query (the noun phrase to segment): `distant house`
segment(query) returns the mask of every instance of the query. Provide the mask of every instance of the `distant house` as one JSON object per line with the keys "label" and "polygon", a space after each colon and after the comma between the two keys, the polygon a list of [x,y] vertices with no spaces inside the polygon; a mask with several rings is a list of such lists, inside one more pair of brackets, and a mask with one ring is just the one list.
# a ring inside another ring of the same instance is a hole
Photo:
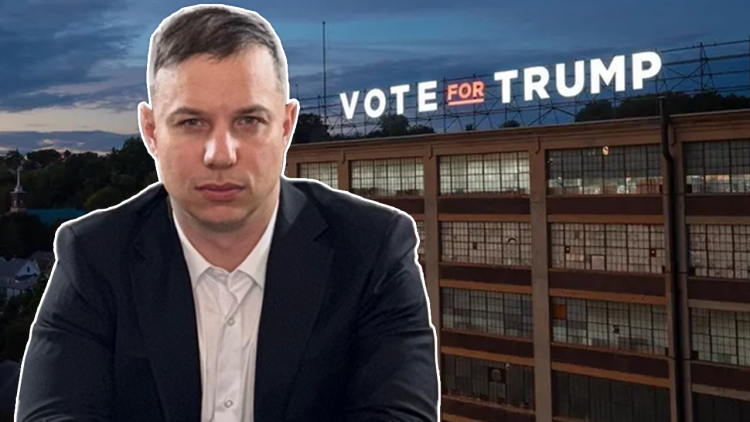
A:
{"label": "distant house", "polygon": [[40,273],[44,276],[48,278],[50,274],[55,262],[55,257],[54,252],[42,251],[37,251],[32,254],[26,259],[36,262],[40,270]]}
{"label": "distant house", "polygon": [[6,298],[12,298],[22,293],[35,284],[41,273],[39,266],[35,261],[27,259],[20,259],[16,258],[9,260],[0,257],[0,289],[4,290]]}

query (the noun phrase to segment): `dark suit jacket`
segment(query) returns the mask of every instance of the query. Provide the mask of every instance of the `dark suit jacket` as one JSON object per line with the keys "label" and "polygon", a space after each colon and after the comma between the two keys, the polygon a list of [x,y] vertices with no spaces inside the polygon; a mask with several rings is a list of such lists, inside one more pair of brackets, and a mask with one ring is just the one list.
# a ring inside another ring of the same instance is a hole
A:
{"label": "dark suit jacket", "polygon": [[[255,393],[255,421],[345,422],[374,421],[437,421],[439,398],[435,334],[430,318],[421,270],[416,260],[416,233],[412,220],[402,213],[313,182],[282,178],[280,209],[270,252],[259,332]],[[23,364],[16,421],[142,421],[199,422],[201,406],[201,381],[195,310],[189,275],[171,215],[167,193],[159,183],[118,207],[94,213],[60,228],[54,241],[57,262],[37,314]]]}

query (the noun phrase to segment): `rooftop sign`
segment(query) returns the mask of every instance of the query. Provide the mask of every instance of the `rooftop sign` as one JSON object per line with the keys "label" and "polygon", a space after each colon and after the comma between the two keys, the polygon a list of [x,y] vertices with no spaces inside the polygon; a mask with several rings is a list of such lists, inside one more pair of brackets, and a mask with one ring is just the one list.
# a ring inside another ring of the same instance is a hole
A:
{"label": "rooftop sign", "polygon": [[[614,91],[621,92],[626,91],[626,55],[614,56],[608,67],[601,59],[594,59],[589,61],[588,81],[585,61],[576,61],[573,65],[573,82],[569,85],[566,77],[568,65],[563,63],[555,65],[555,91],[563,97],[574,97],[582,93],[587,89],[590,94],[600,94],[602,85],[608,86],[614,83]],[[536,99],[546,99],[550,97],[547,88],[550,82],[550,71],[541,65],[520,70],[497,71],[494,75],[494,80],[499,82],[501,103],[510,103],[512,97],[511,83],[522,76],[524,102]],[[360,91],[339,94],[346,120],[352,120],[358,107],[362,107],[369,118],[378,118],[384,113],[387,105],[387,96],[386,91],[376,88],[368,91],[360,104]],[[479,79],[469,82],[447,84],[444,93],[445,106],[451,107],[480,104],[485,101],[485,83]],[[630,58],[632,90],[643,90],[645,81],[657,75],[661,71],[662,65],[661,57],[655,52],[634,53]],[[419,113],[436,111],[438,107],[437,94],[438,80],[416,83],[417,109]],[[396,98],[396,114],[404,114],[404,98],[412,87],[408,85],[391,86],[388,93]]]}

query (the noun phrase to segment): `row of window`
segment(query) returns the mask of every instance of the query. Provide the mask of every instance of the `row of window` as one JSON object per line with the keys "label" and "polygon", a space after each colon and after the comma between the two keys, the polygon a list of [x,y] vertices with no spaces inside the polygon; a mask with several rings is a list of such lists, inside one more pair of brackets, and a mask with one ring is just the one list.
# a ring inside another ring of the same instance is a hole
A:
{"label": "row of window", "polygon": [[725,397],[716,396],[704,394],[693,394],[693,399],[692,404],[694,412],[694,421],[699,422],[739,422],[750,421],[750,401],[741,400]]}
{"label": "row of window", "polygon": [[[553,412],[555,416],[598,422],[669,422],[671,415],[670,390],[665,388],[558,371],[552,371]],[[441,378],[443,392],[449,395],[530,410],[534,410],[534,367],[517,365],[494,361],[443,354]],[[702,422],[742,422],[750,420],[750,402],[726,397],[694,393],[692,400],[694,420]]]}
{"label": "row of window", "polygon": [[522,266],[527,267],[531,265],[532,252],[530,223],[522,222],[440,222],[440,246],[442,262],[471,263],[511,266]]}
{"label": "row of window", "polygon": [[589,148],[569,150],[557,150],[549,151],[547,157],[547,176],[548,194],[556,195],[565,194],[645,194],[660,193],[662,184],[661,171],[661,153],[659,145],[648,145],[606,148]]}
{"label": "row of window", "polygon": [[577,419],[585,421],[608,422],[671,422],[671,402],[669,389],[665,388],[595,377],[556,371],[552,371],[553,414],[556,416]]}
{"label": "row of window", "polygon": [[690,193],[750,193],[750,140],[735,140],[721,142],[689,143],[684,145],[686,184],[686,191]]}
{"label": "row of window", "polygon": [[[552,380],[553,412],[555,416],[600,422],[670,422],[671,403],[669,389],[596,377],[553,371]],[[441,384],[443,392],[451,396],[465,398],[530,410],[534,410],[534,367],[489,360],[442,354]],[[743,419],[728,419],[724,422],[738,422]],[[711,406],[710,412],[715,412],[715,406]]]}
{"label": "row of window", "polygon": [[[666,355],[668,351],[668,332],[667,311],[664,306],[622,302],[553,297],[551,301],[551,314],[552,338],[553,342],[653,354]],[[442,329],[474,332],[482,334],[531,339],[533,334],[533,300],[531,295],[455,288],[441,288]],[[702,361],[750,367],[750,313],[690,308],[693,358]]]}
{"label": "row of window", "polygon": [[668,328],[666,307],[646,304],[590,300],[560,297],[552,297],[551,301],[552,307],[552,340],[556,342],[646,353],[666,355],[668,346]]}
{"label": "row of window", "polygon": [[323,183],[334,189],[338,189],[338,162],[311,162],[309,163],[304,163],[299,165],[298,177],[300,178],[313,179]]}
{"label": "row of window", "polygon": [[[665,272],[666,256],[666,239],[663,225],[652,224],[574,223],[551,223],[549,227],[550,243],[550,268],[658,274]],[[440,262],[530,267],[532,254],[530,222],[440,222]],[[750,279],[750,225],[697,225],[688,225],[688,243],[691,274],[699,277],[738,279]],[[424,223],[420,221],[418,227],[421,242],[420,257],[424,259],[424,244],[425,240]]]}
{"label": "row of window", "polygon": [[507,363],[442,354],[441,384],[443,392],[452,396],[472,399],[530,410],[534,408],[534,368],[529,366],[513,365]]}
{"label": "row of window", "polygon": [[691,338],[694,359],[724,364],[750,367],[750,313],[721,310],[690,308]]}
{"label": "row of window", "polygon": [[[551,303],[552,341],[562,343],[665,355],[668,347],[668,327],[665,307],[645,304],[553,297]],[[530,339],[533,333],[532,295],[451,288],[442,288],[441,292],[442,328],[487,334]]]}
{"label": "row of window", "polygon": [[416,196],[422,196],[424,192],[424,167],[420,158],[398,158],[394,159],[355,161],[351,163],[351,192],[360,196],[371,197]]}
{"label": "row of window", "polygon": [[688,225],[688,240],[691,272],[697,276],[716,278],[743,279],[750,279],[750,225]]}
{"label": "row of window", "polygon": [[532,295],[476,290],[441,288],[442,325],[443,329],[451,329],[475,332],[485,334],[522,338],[531,338],[533,333]]}
{"label": "row of window", "polygon": [[530,191],[530,162],[528,152],[510,152],[506,153],[495,153],[445,156],[439,158],[440,195],[451,194],[499,193],[510,194],[521,194],[528,195]]}
{"label": "row of window", "polygon": [[[646,194],[662,193],[661,154],[659,145],[634,145],[613,147],[552,150],[547,151],[547,187],[549,195]],[[529,195],[530,191],[530,158],[527,151],[519,152],[491,153],[443,156],[439,158],[439,191],[441,195],[489,193]],[[687,193],[750,193],[750,139],[732,141],[689,143],[684,144],[685,181]],[[399,196],[420,196],[424,194],[424,165],[420,157],[361,160],[351,161],[351,191],[362,196],[378,197]],[[316,179],[338,188],[338,162],[322,163],[302,163],[299,167],[300,177]]]}
{"label": "row of window", "polygon": [[550,236],[551,268],[579,269],[639,273],[663,273],[665,262],[665,234],[663,225],[629,224],[591,224],[569,223],[551,223],[550,228]]}

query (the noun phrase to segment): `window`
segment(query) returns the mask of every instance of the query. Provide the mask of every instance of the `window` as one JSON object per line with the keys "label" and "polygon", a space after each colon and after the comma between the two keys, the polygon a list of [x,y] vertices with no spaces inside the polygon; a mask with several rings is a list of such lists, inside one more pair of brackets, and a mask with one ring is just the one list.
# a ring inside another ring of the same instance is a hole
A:
{"label": "window", "polygon": [[686,192],[691,193],[750,193],[750,140],[737,140],[733,141],[688,143],[684,144],[686,184]]}
{"label": "window", "polygon": [[691,321],[692,347],[695,359],[703,361],[750,367],[750,313],[696,308],[690,308]]}
{"label": "window", "polygon": [[441,261],[446,262],[473,263],[494,265],[517,266],[531,266],[531,235],[530,224],[525,222],[440,222],[441,248]]}
{"label": "window", "polygon": [[448,288],[441,288],[442,328],[513,337],[531,338],[533,332],[532,295],[475,290]]}
{"label": "window", "polygon": [[669,389],[639,384],[563,372],[552,371],[553,395],[553,412],[555,416],[600,422],[671,422],[670,394]]}
{"label": "window", "polygon": [[551,297],[553,341],[557,342],[665,355],[668,347],[668,330],[666,308],[662,306],[632,303]]}
{"label": "window", "polygon": [[663,225],[627,224],[604,224],[550,223],[551,267],[558,268],[596,270],[619,272],[650,273],[663,273],[665,262],[665,237]]}
{"label": "window", "polygon": [[494,153],[466,155],[444,156],[439,158],[440,186],[440,194],[489,193],[530,194],[530,176],[529,155],[527,151],[523,152]]}
{"label": "window", "polygon": [[481,400],[487,402],[506,405],[530,410],[534,408],[534,367],[513,365],[507,363],[442,354],[442,368],[441,377],[444,393],[455,396]]}
{"label": "window", "polygon": [[315,162],[313,163],[299,163],[299,177],[317,180],[335,189],[338,188],[338,162]]}
{"label": "window", "polygon": [[661,192],[661,154],[659,145],[590,148],[548,151],[547,162],[548,193],[552,195],[567,194],[655,194]]}
{"label": "window", "polygon": [[426,240],[425,233],[425,222],[420,220],[415,220],[416,225],[419,238],[418,255],[418,259],[423,262],[425,258],[425,250],[426,246],[425,244]]}
{"label": "window", "polygon": [[414,196],[422,196],[424,189],[424,167],[422,158],[396,158],[390,159],[354,161],[351,164],[351,191],[357,195],[373,197]]}
{"label": "window", "polygon": [[702,277],[737,279],[750,279],[750,225],[688,225],[691,275]]}
{"label": "window", "polygon": [[726,397],[722,397],[704,394],[693,393],[693,399],[694,421],[699,422],[741,422],[750,421],[750,402]]}

